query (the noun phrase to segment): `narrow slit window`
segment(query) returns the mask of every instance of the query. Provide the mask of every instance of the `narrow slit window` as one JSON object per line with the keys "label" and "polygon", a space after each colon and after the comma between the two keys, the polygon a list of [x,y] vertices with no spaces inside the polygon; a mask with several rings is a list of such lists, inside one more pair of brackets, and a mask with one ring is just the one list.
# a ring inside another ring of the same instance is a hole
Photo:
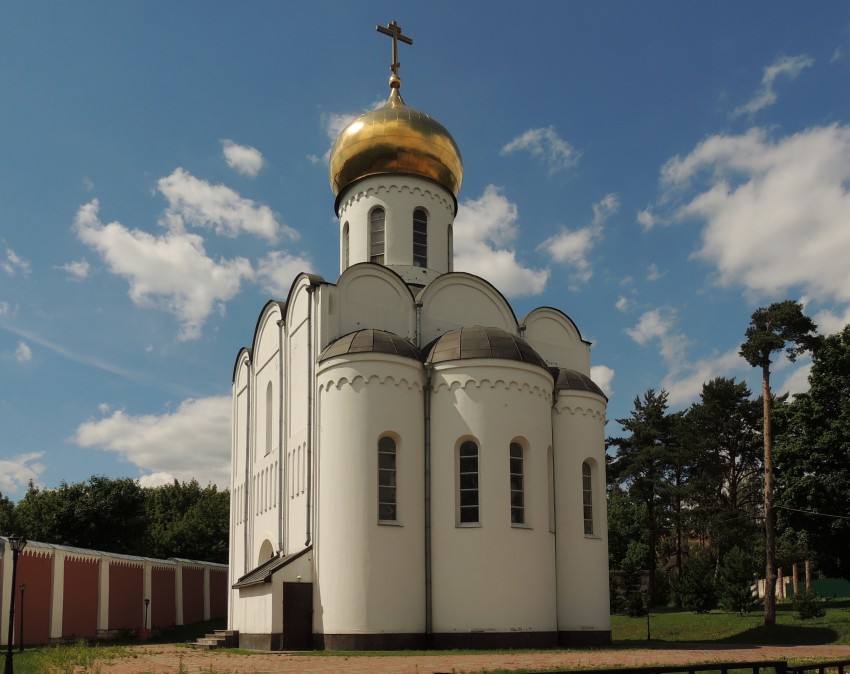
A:
{"label": "narrow slit window", "polygon": [[343,240],[342,244],[343,258],[343,270],[348,268],[349,264],[349,224],[350,223],[346,222],[343,227]]}
{"label": "narrow slit window", "polygon": [[511,520],[511,524],[525,524],[524,474],[524,454],[522,446],[519,443],[513,442],[510,445],[510,486]]}
{"label": "narrow slit window", "polygon": [[472,441],[466,441],[461,444],[459,451],[459,523],[464,524],[480,523],[479,492],[479,452],[477,444]]}
{"label": "narrow slit window", "polygon": [[273,438],[273,387],[271,382],[268,382],[266,389],[265,430],[265,454],[267,455],[272,452]]}
{"label": "narrow slit window", "polygon": [[370,214],[370,262],[384,264],[385,258],[385,212],[383,208],[375,208]]}
{"label": "narrow slit window", "polygon": [[413,214],[413,265],[419,267],[427,268],[427,214],[425,210],[420,208],[415,210]]}
{"label": "narrow slit window", "polygon": [[397,471],[397,465],[396,442],[390,437],[380,437],[378,444],[378,521],[397,522],[397,485],[396,481]]}
{"label": "narrow slit window", "polygon": [[584,534],[590,536],[594,535],[593,516],[592,493],[592,472],[591,467],[588,462],[583,462],[582,467],[582,484],[583,504]]}

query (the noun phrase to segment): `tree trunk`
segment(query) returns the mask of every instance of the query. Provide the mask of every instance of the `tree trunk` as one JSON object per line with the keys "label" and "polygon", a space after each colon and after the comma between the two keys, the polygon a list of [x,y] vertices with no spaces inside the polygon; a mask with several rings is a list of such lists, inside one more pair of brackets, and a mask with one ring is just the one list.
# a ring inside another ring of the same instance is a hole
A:
{"label": "tree trunk", "polygon": [[763,375],[763,417],[764,461],[764,507],[766,564],[765,578],[764,615],[764,626],[771,626],[775,624],[776,618],[776,547],[775,536],[776,532],[775,515],[773,500],[773,470],[772,455],[773,445],[771,416],[772,410],[772,403],[770,389],[770,374],[769,363],[762,365]]}

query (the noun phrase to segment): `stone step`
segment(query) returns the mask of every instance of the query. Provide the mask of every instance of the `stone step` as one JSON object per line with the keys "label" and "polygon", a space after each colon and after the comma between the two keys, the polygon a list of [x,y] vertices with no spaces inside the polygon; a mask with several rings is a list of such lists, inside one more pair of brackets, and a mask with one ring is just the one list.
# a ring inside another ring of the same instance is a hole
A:
{"label": "stone step", "polygon": [[212,650],[220,648],[233,648],[238,647],[238,631],[228,630],[215,630],[214,634],[208,634],[203,637],[197,639],[191,646],[196,649],[203,650]]}

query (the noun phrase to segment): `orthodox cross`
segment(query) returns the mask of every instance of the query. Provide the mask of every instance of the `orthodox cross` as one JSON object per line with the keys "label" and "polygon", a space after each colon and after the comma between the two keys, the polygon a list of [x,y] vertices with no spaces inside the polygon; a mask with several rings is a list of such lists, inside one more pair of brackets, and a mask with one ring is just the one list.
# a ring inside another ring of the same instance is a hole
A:
{"label": "orthodox cross", "polygon": [[392,56],[393,60],[391,66],[391,71],[397,78],[400,65],[398,61],[398,40],[409,45],[413,45],[413,39],[402,34],[402,27],[394,20],[385,27],[381,25],[376,25],[376,30],[381,33],[392,37],[393,42],[392,47]]}

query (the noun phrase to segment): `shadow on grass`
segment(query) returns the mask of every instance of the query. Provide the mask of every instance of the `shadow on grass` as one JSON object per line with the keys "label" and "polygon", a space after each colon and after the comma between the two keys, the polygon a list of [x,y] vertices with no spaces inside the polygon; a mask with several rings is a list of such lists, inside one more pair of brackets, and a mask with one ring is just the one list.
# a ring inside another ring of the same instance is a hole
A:
{"label": "shadow on grass", "polygon": [[830,627],[815,626],[775,625],[769,627],[762,625],[744,631],[717,641],[718,643],[739,644],[784,645],[819,645],[835,643],[839,637],[838,632]]}

